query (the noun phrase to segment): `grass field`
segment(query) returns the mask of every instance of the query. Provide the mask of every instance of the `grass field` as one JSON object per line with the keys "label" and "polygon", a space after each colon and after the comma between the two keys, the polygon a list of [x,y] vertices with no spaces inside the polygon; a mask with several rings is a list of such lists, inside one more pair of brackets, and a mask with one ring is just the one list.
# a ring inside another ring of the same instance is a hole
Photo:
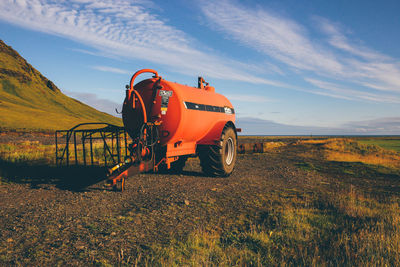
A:
{"label": "grass field", "polygon": [[[182,175],[144,174],[128,179],[126,193],[108,192],[96,185],[79,192],[60,186],[59,171],[51,168],[50,177],[28,174],[37,165],[52,164],[52,145],[46,146],[36,142],[1,144],[0,200],[4,207],[0,211],[0,223],[5,226],[0,233],[0,265],[58,265],[137,266],[271,266],[282,265],[305,266],[400,266],[400,153],[380,147],[381,139],[358,140],[342,138],[292,140],[263,154],[247,154],[239,156],[236,170],[230,178],[208,178],[199,173],[198,159],[190,159]],[[396,145],[396,138],[389,141]]]}
{"label": "grass field", "polygon": [[384,138],[380,137],[382,138],[374,138],[370,139],[366,138],[360,139],[357,141],[363,144],[372,145],[376,145],[381,147],[385,149],[393,150],[399,152],[400,152],[400,137],[394,138],[393,137],[389,138]]}

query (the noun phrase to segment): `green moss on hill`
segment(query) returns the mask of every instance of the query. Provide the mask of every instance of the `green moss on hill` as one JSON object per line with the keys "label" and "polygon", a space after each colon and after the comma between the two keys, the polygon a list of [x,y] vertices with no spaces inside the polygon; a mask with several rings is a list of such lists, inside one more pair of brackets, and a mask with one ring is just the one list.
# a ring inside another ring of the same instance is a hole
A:
{"label": "green moss on hill", "polygon": [[54,83],[45,77],[33,67],[13,49],[0,40],[0,129],[5,130],[22,130],[37,131],[46,130],[67,129],[79,123],[88,122],[105,122],[118,125],[122,124],[121,119],[99,111],[77,100],[64,95]]}

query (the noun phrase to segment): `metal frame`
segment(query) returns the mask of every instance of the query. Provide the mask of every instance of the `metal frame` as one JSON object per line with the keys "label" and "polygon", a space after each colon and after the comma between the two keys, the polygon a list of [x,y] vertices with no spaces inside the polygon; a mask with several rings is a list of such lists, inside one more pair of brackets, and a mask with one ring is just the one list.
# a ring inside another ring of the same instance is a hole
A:
{"label": "metal frame", "polygon": [[[93,143],[101,139],[103,145],[104,167],[107,167],[121,163],[128,155],[128,137],[124,127],[122,127],[106,123],[81,123],[68,130],[57,130],[55,133],[56,157],[56,165],[59,166],[64,165],[68,166],[71,165],[71,155],[75,165],[96,165],[94,161]],[[83,126],[96,126],[99,125],[105,125],[105,127],[98,128],[82,129]],[[89,150],[90,162],[87,158],[87,151],[86,140],[89,144]],[[78,146],[82,145],[81,154],[80,156],[78,152]],[[70,146],[73,145],[73,151],[70,151]],[[106,160],[108,156],[111,160],[110,161]]]}

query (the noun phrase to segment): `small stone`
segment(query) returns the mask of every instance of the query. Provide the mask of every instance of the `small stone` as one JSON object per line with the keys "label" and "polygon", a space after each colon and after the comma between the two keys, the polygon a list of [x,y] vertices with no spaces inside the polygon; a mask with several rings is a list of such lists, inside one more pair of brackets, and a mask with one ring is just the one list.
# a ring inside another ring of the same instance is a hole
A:
{"label": "small stone", "polygon": [[116,235],[116,232],[110,232],[112,233],[109,235],[114,236]]}
{"label": "small stone", "polygon": [[187,200],[184,201],[185,205],[189,205],[191,203]]}
{"label": "small stone", "polygon": [[7,241],[9,243],[13,242],[14,240],[12,238],[8,238]]}

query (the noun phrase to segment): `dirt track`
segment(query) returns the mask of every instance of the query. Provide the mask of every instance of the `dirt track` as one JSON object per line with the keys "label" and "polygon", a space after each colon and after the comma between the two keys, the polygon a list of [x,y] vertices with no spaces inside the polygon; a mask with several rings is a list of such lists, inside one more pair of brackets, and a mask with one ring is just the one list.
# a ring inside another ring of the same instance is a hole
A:
{"label": "dirt track", "polygon": [[[167,245],[173,239],[185,238],[188,234],[198,229],[214,230],[230,228],[233,223],[245,217],[263,221],[268,211],[274,204],[273,195],[301,196],[314,194],[316,188],[333,192],[336,190],[335,174],[329,175],[306,171],[297,166],[303,160],[298,156],[307,148],[292,146],[287,146],[273,152],[262,154],[239,155],[234,173],[228,178],[217,178],[203,177],[197,159],[190,159],[182,175],[142,174],[127,180],[125,192],[121,193],[106,190],[99,184],[91,185],[82,191],[69,187],[65,177],[59,176],[53,171],[53,178],[45,177],[47,172],[30,173],[28,166],[18,178],[18,183],[0,185],[0,224],[2,228],[0,235],[0,263],[5,264],[42,265],[65,264],[80,265],[106,262],[111,264],[132,263],[141,255],[145,255],[157,246]],[[268,205],[257,205],[259,199],[271,201]],[[71,178],[73,182],[85,177],[80,177]]]}

